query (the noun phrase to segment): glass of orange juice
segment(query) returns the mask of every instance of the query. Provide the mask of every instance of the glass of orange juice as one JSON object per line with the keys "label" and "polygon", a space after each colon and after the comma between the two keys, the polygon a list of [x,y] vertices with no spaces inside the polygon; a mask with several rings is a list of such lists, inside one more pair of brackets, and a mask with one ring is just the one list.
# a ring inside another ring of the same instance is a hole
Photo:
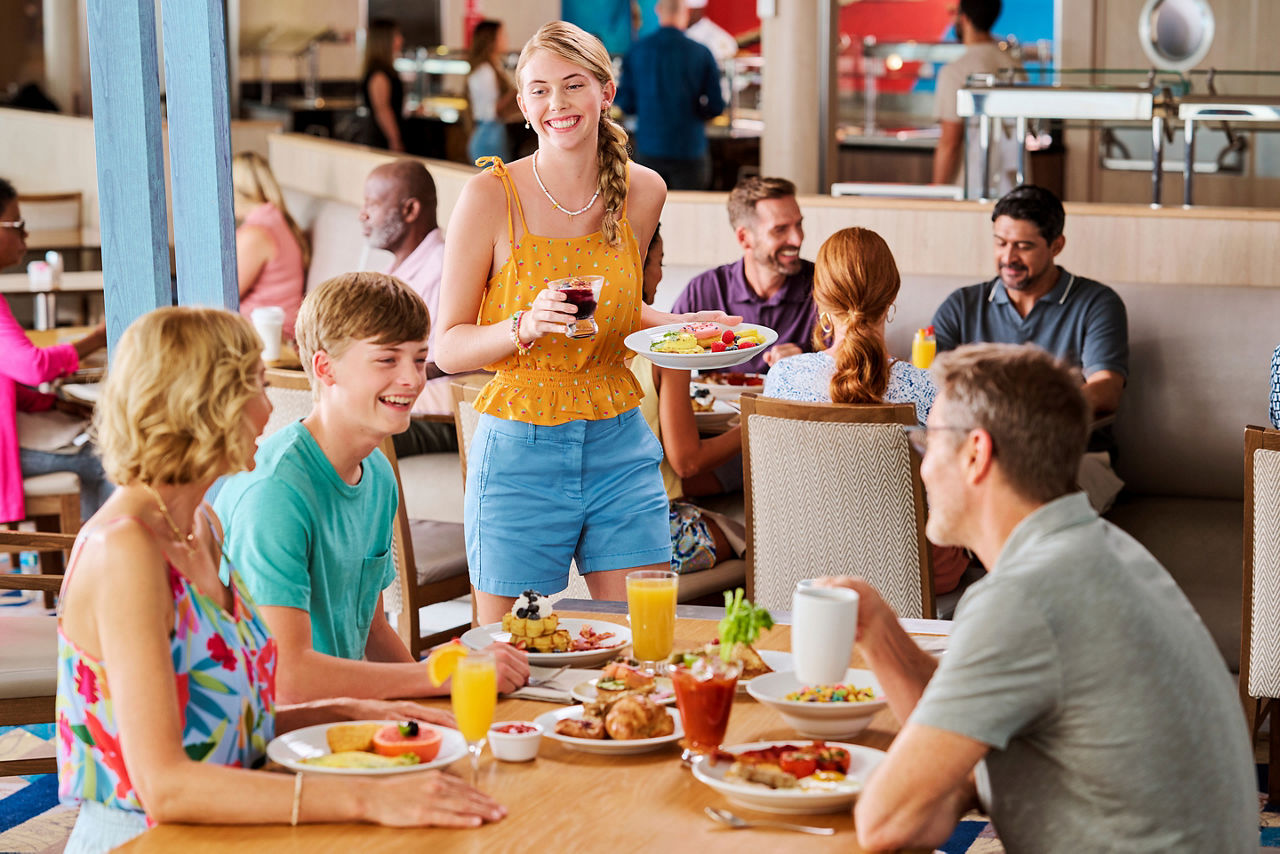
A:
{"label": "glass of orange juice", "polygon": [[497,695],[497,686],[495,661],[492,651],[468,651],[466,656],[458,660],[452,676],[451,691],[451,705],[460,731],[467,742],[471,760],[471,784],[475,787],[480,755],[483,750],[489,728],[493,721]]}
{"label": "glass of orange juice", "polygon": [[674,572],[662,570],[642,570],[627,573],[626,584],[634,655],[647,670],[655,671],[660,663],[670,656],[673,647],[678,585],[678,577]]}

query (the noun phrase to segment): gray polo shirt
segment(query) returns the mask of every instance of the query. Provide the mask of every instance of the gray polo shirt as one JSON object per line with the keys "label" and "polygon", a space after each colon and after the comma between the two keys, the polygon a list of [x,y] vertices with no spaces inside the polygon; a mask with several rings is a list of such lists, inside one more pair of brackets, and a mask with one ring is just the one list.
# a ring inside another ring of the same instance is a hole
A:
{"label": "gray polo shirt", "polygon": [[938,308],[933,319],[938,350],[947,351],[964,344],[979,342],[1022,344],[1033,343],[1081,368],[1086,377],[1101,370],[1111,370],[1128,377],[1127,315],[1121,298],[1109,287],[1060,268],[1060,275],[1053,289],[1038,299],[1026,318],[1020,316],[1000,279],[956,289]]}
{"label": "gray polo shirt", "polygon": [[1096,515],[1081,492],[1042,505],[1013,530],[990,574],[969,588],[959,605],[949,648],[909,720],[976,739],[992,748],[976,770],[980,794],[1007,851],[1257,852],[1258,806],[1252,752],[1234,681],[1206,628],[1169,574],[1136,540]]}

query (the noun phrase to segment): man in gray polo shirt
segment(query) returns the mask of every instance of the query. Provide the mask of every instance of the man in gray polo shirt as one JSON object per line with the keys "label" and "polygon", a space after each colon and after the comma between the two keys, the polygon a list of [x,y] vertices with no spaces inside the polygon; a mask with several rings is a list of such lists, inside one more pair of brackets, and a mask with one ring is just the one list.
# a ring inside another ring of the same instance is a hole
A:
{"label": "man in gray polo shirt", "polygon": [[[1058,267],[1053,261],[1065,247],[1065,213],[1061,202],[1049,191],[1033,185],[1021,185],[1000,199],[992,212],[994,257],[998,274],[994,280],[957,289],[937,309],[933,321],[939,353],[973,342],[1034,343],[1080,370],[1085,395],[1095,420],[1114,413],[1120,403],[1128,376],[1127,314],[1122,300],[1111,288]],[[1078,478],[1098,511],[1108,508],[1123,483],[1110,471],[1116,448],[1109,426],[1094,431]]]}
{"label": "man in gray polo shirt", "polygon": [[858,643],[903,727],[856,804],[858,842],[867,849],[936,846],[948,838],[961,814],[976,805],[988,812],[1007,851],[1256,852],[1259,843],[1257,798],[1251,746],[1233,679],[1206,628],[1170,576],[1138,542],[1098,516],[1072,484],[1086,435],[1088,412],[1079,384],[1067,369],[1039,348],[1008,345],[973,345],[939,356],[933,371],[938,394],[925,428],[912,428],[931,505],[926,533],[933,543],[970,547],[992,572],[969,588],[959,604],[948,650],[939,663],[915,645],[884,600],[860,578],[823,579],[860,592]]}

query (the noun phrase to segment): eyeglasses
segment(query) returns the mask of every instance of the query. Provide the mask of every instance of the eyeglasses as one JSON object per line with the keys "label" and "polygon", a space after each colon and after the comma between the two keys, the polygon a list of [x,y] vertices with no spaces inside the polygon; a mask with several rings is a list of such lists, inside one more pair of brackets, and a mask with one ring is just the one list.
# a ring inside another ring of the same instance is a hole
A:
{"label": "eyeglasses", "polygon": [[979,428],[942,425],[928,426],[909,426],[903,425],[902,428],[910,445],[922,458],[925,454],[927,449],[927,434],[931,431],[935,432],[940,431],[967,433]]}
{"label": "eyeglasses", "polygon": [[14,221],[0,221],[0,228],[9,228],[25,232],[25,220],[18,220]]}

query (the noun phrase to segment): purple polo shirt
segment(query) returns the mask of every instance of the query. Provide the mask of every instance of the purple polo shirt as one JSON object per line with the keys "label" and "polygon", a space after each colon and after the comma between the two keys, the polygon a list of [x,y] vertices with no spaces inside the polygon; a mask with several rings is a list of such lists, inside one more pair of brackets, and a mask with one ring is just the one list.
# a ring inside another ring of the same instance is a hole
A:
{"label": "purple polo shirt", "polygon": [[[707,271],[693,278],[673,305],[673,313],[719,310],[743,317],[745,322],[759,324],[778,332],[777,343],[794,343],[806,352],[812,351],[811,335],[816,321],[816,310],[813,300],[814,263],[803,259],[800,272],[786,278],[782,286],[768,299],[760,298],[746,281],[743,258],[733,262]],[[769,369],[762,354],[728,370],[736,372],[766,373]]]}

